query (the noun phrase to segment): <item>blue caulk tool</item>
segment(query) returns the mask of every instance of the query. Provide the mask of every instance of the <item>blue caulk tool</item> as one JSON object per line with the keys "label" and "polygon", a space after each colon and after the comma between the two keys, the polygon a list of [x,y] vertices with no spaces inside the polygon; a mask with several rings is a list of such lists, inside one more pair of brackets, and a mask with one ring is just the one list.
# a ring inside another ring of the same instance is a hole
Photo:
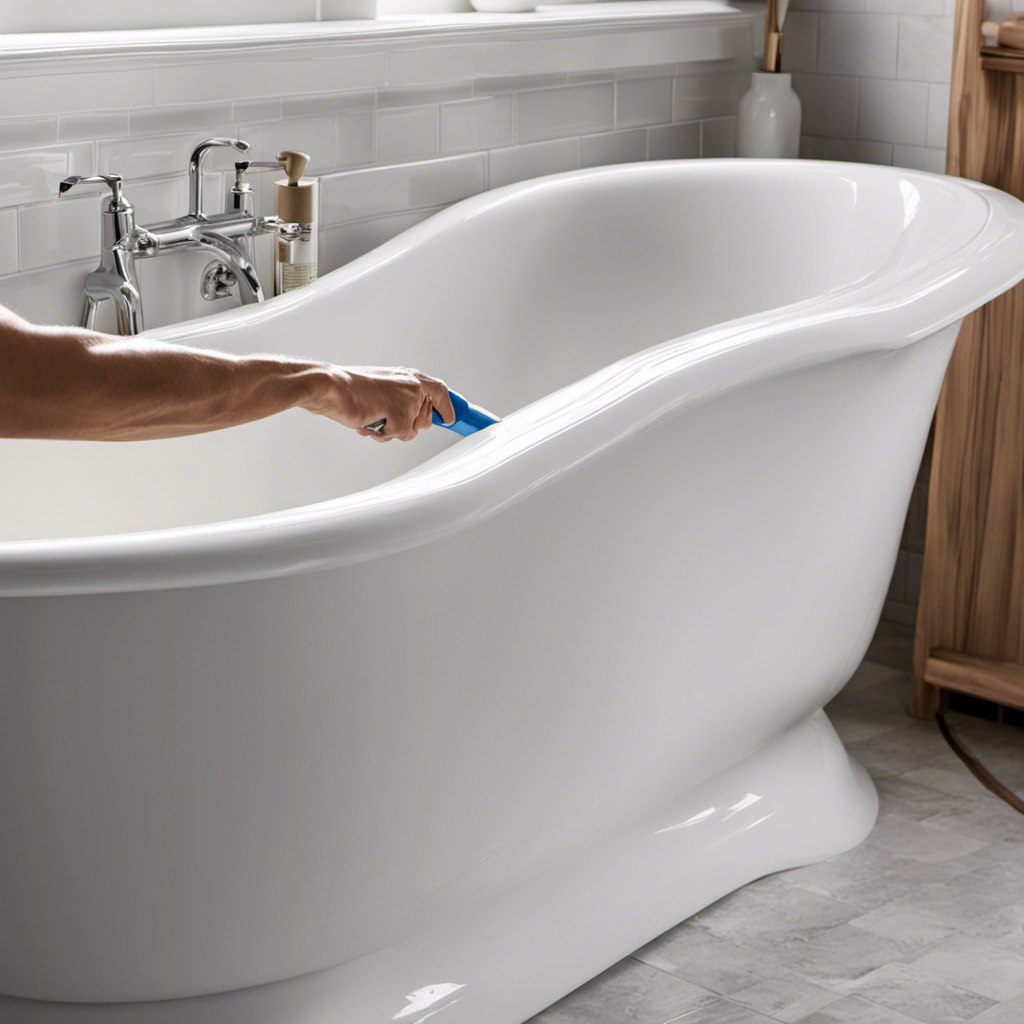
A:
{"label": "blue caulk tool", "polygon": [[[449,395],[456,415],[455,422],[446,425],[435,408],[432,414],[432,424],[442,426],[462,436],[467,436],[499,421],[499,417],[495,416],[486,410],[469,402],[464,396],[449,388]],[[386,418],[367,425],[365,428],[379,435],[383,434]]]}

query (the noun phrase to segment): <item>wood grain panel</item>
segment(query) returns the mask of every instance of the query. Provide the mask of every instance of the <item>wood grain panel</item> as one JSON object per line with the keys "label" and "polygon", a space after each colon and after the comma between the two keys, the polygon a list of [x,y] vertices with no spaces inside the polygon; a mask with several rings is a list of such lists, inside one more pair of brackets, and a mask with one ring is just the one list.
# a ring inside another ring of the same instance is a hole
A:
{"label": "wood grain panel", "polygon": [[[1017,286],[965,319],[944,383],[937,410],[910,708],[918,717],[933,717],[940,707],[939,679],[927,669],[935,649],[1013,665],[1024,663],[1024,518],[1024,285]],[[985,68],[979,39],[984,0],[957,0],[947,166],[948,173],[988,183],[1024,199],[1024,76]],[[950,689],[965,689],[965,679],[983,662],[967,661],[955,677],[943,676]],[[1024,700],[1024,678],[1020,676],[1022,691],[1015,706]]]}

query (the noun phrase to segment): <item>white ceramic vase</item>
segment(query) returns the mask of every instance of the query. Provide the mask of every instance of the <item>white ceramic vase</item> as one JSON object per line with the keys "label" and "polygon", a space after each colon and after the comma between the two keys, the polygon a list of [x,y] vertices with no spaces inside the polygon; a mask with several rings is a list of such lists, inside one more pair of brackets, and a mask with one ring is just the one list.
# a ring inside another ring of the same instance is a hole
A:
{"label": "white ceramic vase", "polygon": [[753,72],[751,86],[741,99],[738,110],[736,152],[738,157],[796,158],[799,153],[801,118],[801,101],[791,87],[791,75],[787,73]]}

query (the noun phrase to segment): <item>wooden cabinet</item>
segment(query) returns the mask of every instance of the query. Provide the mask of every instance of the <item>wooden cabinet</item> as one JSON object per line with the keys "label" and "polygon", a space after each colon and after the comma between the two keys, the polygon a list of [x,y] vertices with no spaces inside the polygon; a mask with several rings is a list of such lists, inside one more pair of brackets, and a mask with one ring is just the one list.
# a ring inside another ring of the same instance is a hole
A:
{"label": "wooden cabinet", "polygon": [[[917,621],[910,711],[920,717],[933,717],[942,704],[944,690],[965,692],[1008,706],[1024,708],[1024,285],[1018,285],[965,319],[940,396],[936,418],[921,592]],[[982,47],[983,0],[957,0],[947,162],[947,173],[987,183],[1024,199],[1024,54]]]}

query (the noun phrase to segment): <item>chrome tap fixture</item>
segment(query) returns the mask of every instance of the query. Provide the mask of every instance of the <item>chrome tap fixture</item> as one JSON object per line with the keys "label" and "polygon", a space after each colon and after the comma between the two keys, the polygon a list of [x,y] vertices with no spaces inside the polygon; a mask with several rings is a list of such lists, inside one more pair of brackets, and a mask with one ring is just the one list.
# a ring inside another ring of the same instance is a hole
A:
{"label": "chrome tap fixture", "polygon": [[125,336],[144,330],[142,302],[135,266],[135,260],[190,250],[207,251],[216,257],[202,274],[201,293],[210,300],[228,296],[236,284],[242,304],[263,303],[265,296],[255,264],[253,239],[260,234],[277,233],[286,238],[301,230],[301,225],[286,224],[275,216],[257,217],[251,187],[242,178],[249,167],[280,167],[278,163],[240,161],[235,164],[235,184],[228,192],[225,211],[211,216],[203,212],[202,163],[209,148],[230,147],[244,153],[251,147],[241,139],[211,138],[196,146],[189,161],[189,211],[180,218],[147,227],[136,226],[133,206],[123,198],[121,175],[70,176],[61,182],[58,193],[62,196],[76,186],[103,183],[112,189],[111,201],[102,209],[101,253],[99,266],[86,276],[82,326],[93,328],[98,304],[110,298],[117,307],[117,331]]}

